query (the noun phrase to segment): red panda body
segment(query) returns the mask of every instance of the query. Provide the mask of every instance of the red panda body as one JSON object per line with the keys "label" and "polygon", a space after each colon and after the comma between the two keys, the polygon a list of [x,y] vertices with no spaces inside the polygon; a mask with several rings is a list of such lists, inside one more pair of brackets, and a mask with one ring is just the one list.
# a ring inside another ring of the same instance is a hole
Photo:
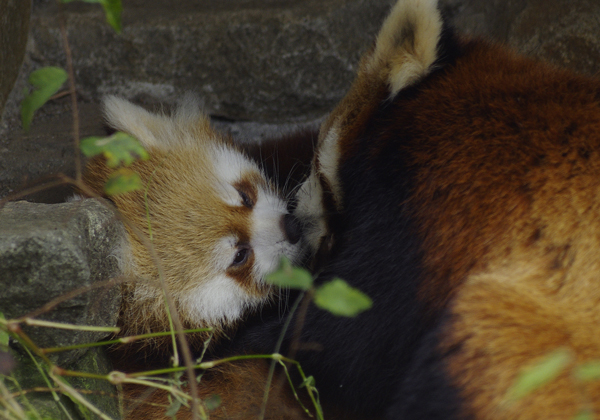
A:
{"label": "red panda body", "polygon": [[[364,57],[352,88],[322,126],[310,176],[299,190],[296,216],[303,222],[306,242],[323,263],[317,281],[340,277],[373,298],[373,308],[353,319],[338,318],[311,307],[303,323],[301,342],[318,343],[321,351],[300,351],[297,356],[306,373],[314,376],[323,401],[333,401],[368,418],[405,419],[570,419],[589,410],[600,415],[600,382],[577,380],[573,375],[575,367],[600,359],[600,148],[600,81],[550,67],[480,40],[463,39],[453,34],[442,20],[435,0],[401,0],[392,10],[379,35],[374,49]],[[566,349],[572,359],[555,380],[513,402],[508,393],[522,369],[558,349]],[[268,350],[280,324],[276,320],[248,333],[246,346]]]}

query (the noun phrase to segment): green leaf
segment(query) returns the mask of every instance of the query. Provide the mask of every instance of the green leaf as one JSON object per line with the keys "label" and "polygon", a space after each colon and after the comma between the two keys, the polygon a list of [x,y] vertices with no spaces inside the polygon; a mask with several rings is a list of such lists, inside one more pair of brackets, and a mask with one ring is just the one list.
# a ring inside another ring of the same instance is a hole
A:
{"label": "green leaf", "polygon": [[[122,5],[121,0],[78,0],[88,3],[100,3],[104,10],[106,17],[107,21],[113,28],[117,33],[121,33],[121,23]],[[69,3],[76,0],[60,0],[64,3]]]}
{"label": "green leaf", "polygon": [[600,361],[591,361],[581,365],[576,368],[574,373],[576,378],[581,381],[587,381],[600,380]]}
{"label": "green leaf", "polygon": [[67,79],[67,74],[63,69],[56,67],[45,67],[32,72],[27,81],[36,88],[27,96],[23,100],[21,104],[21,119],[24,130],[28,131],[35,112],[41,107],[57,92]]}
{"label": "green leaf", "polygon": [[549,353],[538,362],[522,370],[512,387],[508,390],[507,399],[512,400],[518,400],[524,397],[555,379],[567,366],[571,361],[573,356],[568,349],[562,348]]}
{"label": "green leaf", "polygon": [[296,289],[307,290],[312,286],[313,280],[311,275],[307,270],[297,267],[293,267],[287,258],[283,257],[279,267],[276,271],[266,276],[266,282],[282,287],[287,287]]}
{"label": "green leaf", "polygon": [[316,382],[313,376],[311,376],[313,375],[309,376],[300,384],[299,388],[306,387],[312,389],[316,388]]}
{"label": "green leaf", "polygon": [[115,195],[137,190],[142,189],[143,184],[138,174],[127,168],[120,168],[110,175],[105,185],[105,192],[109,195]]}
{"label": "green leaf", "polygon": [[208,411],[213,411],[219,407],[221,405],[222,401],[220,396],[215,394],[216,395],[212,395],[204,401],[204,404]]}
{"label": "green leaf", "polygon": [[170,417],[175,417],[182,405],[181,401],[177,400],[174,400],[167,409],[165,413],[165,416]]}
{"label": "green leaf", "polygon": [[336,278],[331,281],[322,285],[316,289],[314,297],[314,303],[319,307],[328,311],[337,316],[353,317],[364,311],[370,309],[372,305],[372,300],[366,295],[357,289],[350,286],[344,281],[338,278]]}
{"label": "green leaf", "polygon": [[101,1],[106,17],[107,21],[113,28],[117,33],[120,33],[122,28],[121,21],[122,7],[121,0],[105,0]]}
{"label": "green leaf", "polygon": [[138,158],[145,160],[149,158],[147,151],[143,147],[137,139],[123,132],[117,132],[109,137],[88,137],[82,140],[80,146],[81,150],[86,156],[91,157],[101,154],[107,159],[106,165],[113,168],[121,165],[128,166]]}
{"label": "green leaf", "polygon": [[572,419],[575,420],[593,420],[595,419],[594,412],[588,409],[583,409]]}
{"label": "green leaf", "polygon": [[[4,349],[8,348],[9,342],[9,336],[8,332],[1,329],[0,330],[0,352],[4,347]],[[0,312],[0,319],[5,320],[5,318],[2,312]]]}

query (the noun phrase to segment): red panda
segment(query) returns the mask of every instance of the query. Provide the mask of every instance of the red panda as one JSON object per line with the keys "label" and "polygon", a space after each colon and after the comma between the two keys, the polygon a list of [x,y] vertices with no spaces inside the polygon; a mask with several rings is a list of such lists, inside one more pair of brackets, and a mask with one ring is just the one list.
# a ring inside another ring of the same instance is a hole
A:
{"label": "red panda", "polygon": [[[151,242],[162,269],[165,284],[185,325],[191,327],[232,325],[242,318],[244,313],[266,302],[272,295],[271,289],[264,281],[264,276],[276,268],[282,255],[296,262],[301,256],[298,227],[294,217],[288,213],[286,204],[258,165],[232,142],[211,128],[208,118],[202,114],[191,96],[187,97],[172,116],[151,113],[120,98],[110,96],[104,99],[105,114],[109,125],[136,137],[151,155],[149,160],[136,162],[131,168],[141,176],[144,188],[134,192],[112,196],[111,200],[122,215]],[[163,295],[159,280],[159,269],[148,248],[133,230],[129,229],[128,241],[117,255],[127,281],[121,320],[126,335],[169,330]],[[88,163],[84,181],[100,192],[110,172],[101,157]]]}
{"label": "red panda", "polygon": [[[314,375],[322,400],[338,403],[366,418],[405,419],[573,419],[579,414],[592,412],[600,416],[600,381],[579,382],[572,373],[577,366],[600,359],[600,141],[600,81],[561,70],[480,40],[457,36],[442,17],[436,0],[399,0],[384,23],[373,49],[363,57],[356,79],[347,94],[322,125],[310,174],[298,192],[295,214],[303,226],[303,239],[320,262],[317,283],[338,276],[373,298],[373,308],[352,319],[335,317],[311,306],[304,320],[297,357],[307,375]],[[559,348],[567,350],[573,359],[556,379],[518,400],[511,400],[510,391],[523,369]],[[246,332],[244,346],[266,352],[273,347],[281,321],[276,318]],[[320,351],[302,350],[302,343],[318,344]]]}
{"label": "red panda", "polygon": [[[262,146],[260,164],[247,153],[256,147],[248,146],[246,151],[230,139],[212,129],[208,117],[202,114],[191,96],[186,97],[172,115],[155,114],[120,98],[110,96],[104,99],[104,110],[108,124],[137,138],[150,154],[150,160],[135,162],[131,168],[141,176],[144,189],[109,197],[127,224],[128,235],[125,243],[115,253],[124,276],[123,300],[119,322],[123,336],[165,331],[170,329],[160,276],[173,300],[177,314],[186,328],[215,327],[214,343],[222,332],[230,333],[246,315],[273,299],[275,292],[264,280],[265,275],[277,268],[282,255],[297,263],[302,257],[299,225],[287,208],[287,202],[279,187],[293,189],[287,178],[300,177],[301,167],[297,160],[303,153],[310,162],[313,140],[310,130],[284,140],[296,145],[294,158],[284,157],[275,138]],[[209,376],[200,385],[201,398],[220,393],[227,403],[234,390],[241,390],[242,377],[254,386],[255,406],[238,404],[238,416],[255,415],[259,409],[267,374],[264,361],[228,366]],[[119,348],[113,354],[117,367],[128,372],[137,369],[147,370],[170,359],[169,341],[156,339],[154,345]],[[88,163],[83,180],[100,195],[110,172],[103,158],[94,158]],[[156,400],[168,404],[166,392],[158,392],[134,411],[127,418],[165,418],[165,411],[147,404]],[[285,418],[281,413],[301,413],[299,405],[284,393],[278,400],[278,409],[269,415],[271,419]],[[189,336],[193,350],[200,352],[208,334]],[[129,387],[124,390],[125,398],[137,398],[144,394],[142,387]],[[236,409],[228,404],[224,415],[236,415]],[[283,410],[279,405],[288,400],[290,408]]]}

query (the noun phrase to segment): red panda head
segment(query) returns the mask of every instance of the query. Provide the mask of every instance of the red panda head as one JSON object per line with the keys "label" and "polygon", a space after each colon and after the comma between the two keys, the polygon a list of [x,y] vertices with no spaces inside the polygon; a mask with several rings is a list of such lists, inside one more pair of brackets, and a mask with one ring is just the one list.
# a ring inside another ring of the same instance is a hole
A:
{"label": "red panda head", "polygon": [[[286,204],[255,162],[238,150],[232,142],[213,130],[193,99],[187,97],[171,116],[151,113],[125,100],[111,96],[104,99],[105,116],[110,125],[137,138],[151,155],[149,160],[135,163],[132,168],[141,176],[144,186],[142,190],[111,197],[120,212],[130,224],[128,242],[117,254],[127,279],[122,318],[123,326],[127,334],[169,329],[160,279],[161,275],[181,318],[187,326],[220,326],[235,323],[247,311],[267,301],[272,294],[271,289],[264,281],[265,275],[274,270],[283,255],[295,262],[300,254],[299,235],[295,220],[286,210]],[[92,185],[105,179],[108,171],[103,162],[97,158],[89,164],[86,179]]]}
{"label": "red panda head", "polygon": [[298,190],[295,214],[302,223],[306,242],[313,255],[324,248],[330,248],[332,243],[330,219],[343,209],[343,195],[338,173],[339,162],[342,157],[352,152],[355,138],[375,107],[384,99],[393,97],[401,90],[416,83],[430,73],[437,58],[437,47],[443,24],[436,0],[400,0],[393,6],[378,35],[374,47],[362,59],[357,77],[348,93],[322,124],[310,174]]}

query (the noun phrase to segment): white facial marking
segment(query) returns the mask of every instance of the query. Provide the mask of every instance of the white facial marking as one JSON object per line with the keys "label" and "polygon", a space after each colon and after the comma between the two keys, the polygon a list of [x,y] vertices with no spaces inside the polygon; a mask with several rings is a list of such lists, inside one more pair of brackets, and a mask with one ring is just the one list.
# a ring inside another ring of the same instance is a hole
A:
{"label": "white facial marking", "polygon": [[[270,189],[267,182],[256,185],[256,199],[251,211],[249,231],[250,235],[250,241],[249,245],[254,255],[254,261],[252,269],[254,282],[262,283],[265,276],[277,268],[281,257],[285,255],[293,262],[298,262],[301,252],[301,243],[290,244],[284,231],[282,220],[287,213],[286,203],[281,199],[277,193]],[[255,173],[259,170],[253,162],[237,152],[229,150],[216,149],[214,153],[215,157],[215,167],[219,181],[219,194],[228,205],[240,207],[244,205],[238,192],[232,185],[243,181],[244,174]],[[220,239],[215,249],[215,264],[220,273],[225,273],[232,263],[236,253],[239,240],[234,234]],[[252,295],[248,294],[253,299],[257,299]]]}
{"label": "white facial marking", "polygon": [[321,185],[313,168],[309,176],[301,186],[297,194],[297,206],[294,214],[298,219],[302,226],[304,239],[310,248],[312,254],[315,254],[318,249],[322,237],[327,234],[326,226],[324,218],[323,197],[323,193]]}
{"label": "white facial marking", "polygon": [[237,251],[237,244],[238,240],[235,236],[231,235],[220,239],[217,243],[214,250],[214,264],[218,272],[224,272],[230,266],[234,259],[235,254]]}
{"label": "white facial marking", "polygon": [[254,250],[255,260],[254,270],[255,275],[258,279],[262,279],[265,275],[275,270],[280,262],[280,258],[284,255],[294,262],[298,258],[300,251],[299,243],[293,245],[287,240],[282,227],[282,219],[287,212],[285,203],[272,192],[268,190],[260,188],[258,191],[258,197],[252,213],[252,234],[251,245]]}
{"label": "white facial marking", "polygon": [[220,274],[203,283],[189,293],[181,300],[181,304],[187,309],[187,312],[200,321],[204,321],[210,324],[228,323],[237,321],[243,314],[247,310],[257,306],[264,301],[266,297],[255,296],[249,295],[245,289],[239,285],[236,281],[225,274]]}
{"label": "white facial marking", "polygon": [[316,159],[319,163],[319,173],[317,173],[314,164],[308,177],[301,186],[296,196],[297,200],[297,206],[294,214],[299,220],[303,228],[303,237],[310,248],[312,253],[316,253],[321,242],[321,238],[327,234],[327,228],[324,217],[325,213],[323,198],[323,191],[319,176],[323,176],[331,188],[334,195],[335,202],[339,210],[342,203],[342,191],[338,176],[339,156],[339,141],[340,123],[339,118],[331,124],[319,143]]}
{"label": "white facial marking", "polygon": [[241,153],[234,149],[223,147],[216,147],[213,151],[213,156],[215,175],[218,181],[217,190],[220,196],[227,205],[234,206],[240,206],[242,203],[239,193],[233,185],[239,181],[244,173],[257,173],[258,169],[256,165]]}
{"label": "white facial marking", "polygon": [[342,197],[340,182],[338,178],[339,150],[339,128],[340,124],[339,119],[334,122],[321,143],[318,152],[318,158],[320,166],[320,171],[327,181],[332,189],[336,204],[340,206]]}

